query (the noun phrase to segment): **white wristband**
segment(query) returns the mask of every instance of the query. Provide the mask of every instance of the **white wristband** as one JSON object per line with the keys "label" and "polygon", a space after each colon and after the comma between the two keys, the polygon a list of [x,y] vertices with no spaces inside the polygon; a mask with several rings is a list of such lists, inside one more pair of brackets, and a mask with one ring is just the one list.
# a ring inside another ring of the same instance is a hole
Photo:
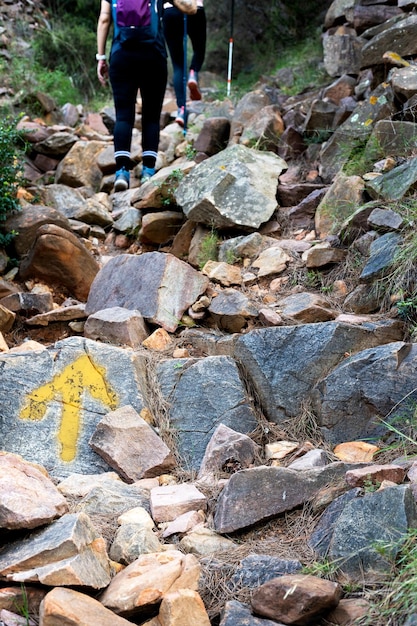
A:
{"label": "white wristband", "polygon": [[98,54],[97,52],[96,56],[96,60],[98,61],[102,60],[106,60],[106,55],[104,54]]}

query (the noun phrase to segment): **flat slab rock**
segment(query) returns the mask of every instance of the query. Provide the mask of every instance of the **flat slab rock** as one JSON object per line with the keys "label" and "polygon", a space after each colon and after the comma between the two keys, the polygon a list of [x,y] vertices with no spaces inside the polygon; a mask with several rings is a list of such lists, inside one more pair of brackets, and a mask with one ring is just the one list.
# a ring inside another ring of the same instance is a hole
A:
{"label": "flat slab rock", "polygon": [[169,332],[175,331],[184,313],[208,287],[209,279],[173,255],[150,251],[139,256],[124,254],[111,258],[98,273],[91,287],[86,306],[86,314],[90,315],[102,309],[120,307],[139,311],[146,320],[163,328]]}

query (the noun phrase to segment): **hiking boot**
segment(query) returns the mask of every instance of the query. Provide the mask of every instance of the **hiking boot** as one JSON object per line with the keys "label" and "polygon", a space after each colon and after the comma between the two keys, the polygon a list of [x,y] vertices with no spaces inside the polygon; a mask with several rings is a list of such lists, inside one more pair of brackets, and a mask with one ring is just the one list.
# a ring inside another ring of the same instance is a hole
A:
{"label": "hiking boot", "polygon": [[198,83],[198,73],[193,70],[190,70],[189,76],[187,84],[190,92],[190,97],[192,101],[202,100],[202,95]]}
{"label": "hiking boot", "polygon": [[124,191],[129,189],[130,181],[130,173],[123,167],[117,171],[116,171],[115,175],[114,190],[115,192]]}
{"label": "hiking boot", "polygon": [[183,106],[178,109],[177,115],[175,119],[175,122],[179,124],[182,127],[184,127],[185,123],[185,110],[184,106]]}
{"label": "hiking boot", "polygon": [[155,174],[155,170],[156,169],[145,166],[142,167],[141,184],[147,183],[146,182]]}

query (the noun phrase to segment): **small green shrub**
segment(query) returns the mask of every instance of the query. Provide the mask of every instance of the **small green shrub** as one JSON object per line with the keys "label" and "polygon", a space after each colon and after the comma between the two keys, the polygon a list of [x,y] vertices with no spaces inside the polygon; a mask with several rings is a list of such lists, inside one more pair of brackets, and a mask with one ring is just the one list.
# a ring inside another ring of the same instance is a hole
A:
{"label": "small green shrub", "polygon": [[197,260],[200,269],[202,269],[206,263],[210,260],[216,261],[218,257],[218,248],[219,238],[218,233],[214,230],[213,230],[202,240]]}
{"label": "small green shrub", "polygon": [[20,209],[17,197],[17,190],[19,185],[22,181],[22,166],[19,160],[19,143],[21,139],[20,135],[16,128],[18,119],[13,119],[7,118],[0,121],[0,245],[7,245],[12,237],[13,233],[6,234],[1,232],[1,223],[5,221],[9,215]]}

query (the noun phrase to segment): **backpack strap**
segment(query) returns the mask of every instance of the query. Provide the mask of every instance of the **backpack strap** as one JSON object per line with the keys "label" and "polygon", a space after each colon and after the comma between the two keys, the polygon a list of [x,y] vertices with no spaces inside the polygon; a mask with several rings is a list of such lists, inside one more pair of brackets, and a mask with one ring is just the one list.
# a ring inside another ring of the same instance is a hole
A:
{"label": "backpack strap", "polygon": [[119,33],[119,28],[117,24],[117,0],[110,0],[111,2],[111,10],[113,26],[113,39],[116,39]]}

